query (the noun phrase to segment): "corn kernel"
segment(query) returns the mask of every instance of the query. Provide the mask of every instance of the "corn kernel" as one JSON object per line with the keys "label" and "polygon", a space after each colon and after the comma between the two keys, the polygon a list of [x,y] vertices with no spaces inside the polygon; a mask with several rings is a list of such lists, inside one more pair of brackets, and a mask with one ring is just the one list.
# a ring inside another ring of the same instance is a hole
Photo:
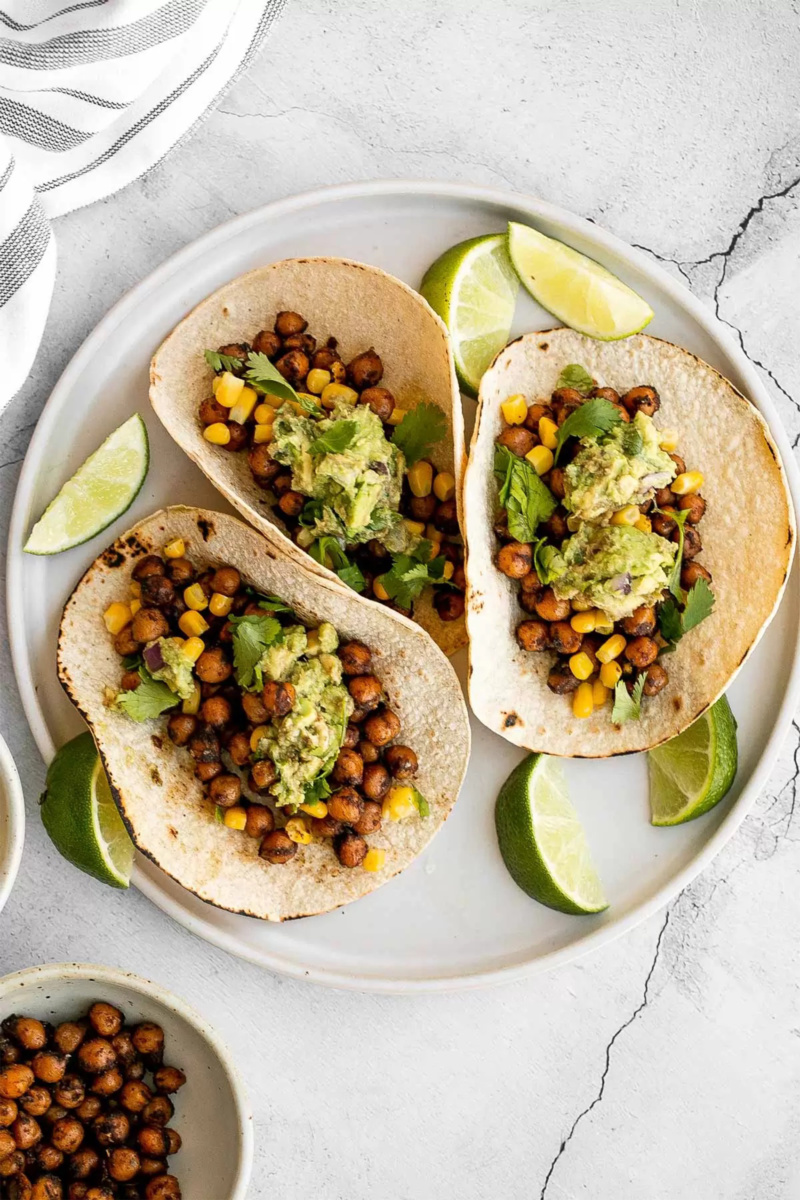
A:
{"label": "corn kernel", "polygon": [[436,475],[433,486],[433,492],[437,499],[444,502],[454,497],[455,491],[455,478],[450,472],[441,472]]}
{"label": "corn kernel", "polygon": [[182,708],[182,712],[186,714],[195,715],[198,713],[201,704],[202,696],[201,688],[199,683],[195,682],[194,690],[191,697],[183,701]]}
{"label": "corn kernel", "polygon": [[274,410],[279,410],[285,402],[284,396],[277,395],[270,393],[262,395],[262,402],[270,407]]}
{"label": "corn kernel", "polygon": [[669,429],[658,431],[659,441],[659,447],[667,453],[671,453],[676,450],[679,438],[677,431]]}
{"label": "corn kernel", "polygon": [[425,523],[412,520],[408,518],[404,518],[404,524],[408,531],[412,536],[423,537],[425,530]]}
{"label": "corn kernel", "polygon": [[678,475],[669,486],[676,495],[688,495],[697,493],[703,485],[704,477],[700,471],[690,471]]}
{"label": "corn kernel", "polygon": [[572,673],[579,680],[588,680],[593,672],[593,662],[585,652],[580,651],[569,657],[569,666]]}
{"label": "corn kernel", "polygon": [[443,569],[443,577],[445,580],[449,580],[453,577],[455,568],[453,563],[449,560],[445,562]]}
{"label": "corn kernel", "polygon": [[305,653],[308,656],[316,656],[320,651],[320,641],[318,629],[311,629],[307,631],[307,639]]}
{"label": "corn kernel", "polygon": [[417,811],[413,790],[410,786],[393,786],[382,803],[382,815],[384,819],[395,821],[402,820],[416,813]]}
{"label": "corn kernel", "polygon": [[254,418],[257,424],[267,424],[271,425],[274,421],[275,417],[275,409],[267,403],[263,402],[256,406],[253,413]]}
{"label": "corn kernel", "polygon": [[613,660],[602,664],[599,673],[600,680],[605,687],[613,690],[622,675],[622,668],[619,662]]}
{"label": "corn kernel", "polygon": [[573,696],[572,710],[574,717],[581,719],[585,719],[592,715],[594,707],[592,683],[584,682],[578,686]]}
{"label": "corn kernel", "polygon": [[133,598],[130,602],[130,607],[131,617],[134,617],[141,608],[142,607],[142,603],[141,599],[137,598]]}
{"label": "corn kernel", "polygon": [[213,444],[222,446],[227,445],[230,441],[230,432],[226,423],[220,422],[216,422],[205,427],[203,431],[203,438]]}
{"label": "corn kernel", "polygon": [[226,810],[223,817],[223,822],[226,827],[240,831],[245,830],[247,815],[245,807],[235,806]]}
{"label": "corn kernel", "polygon": [[220,381],[215,394],[217,402],[228,409],[233,408],[239,399],[245,385],[243,379],[234,375],[230,372],[226,371],[219,377]]}
{"label": "corn kernel", "polygon": [[372,872],[380,871],[384,867],[386,858],[386,850],[378,848],[369,848],[362,863],[362,868],[367,871]]}
{"label": "corn kernel", "polygon": [[211,388],[213,396],[216,396],[218,390],[221,383],[221,376],[215,375],[212,381]]}
{"label": "corn kernel", "polygon": [[181,538],[176,538],[165,546],[163,552],[166,557],[172,559],[182,558],[185,554],[186,549],[184,540]]}
{"label": "corn kernel", "polygon": [[407,414],[407,411],[396,406],[389,417],[387,423],[394,426],[398,426]]}
{"label": "corn kernel", "polygon": [[649,517],[644,514],[640,514],[640,515],[633,527],[645,533],[650,533],[652,530],[652,523]]}
{"label": "corn kernel", "polygon": [[431,493],[433,482],[433,469],[431,463],[421,459],[408,469],[407,476],[410,489],[415,497],[422,498],[426,497]]}
{"label": "corn kernel", "polygon": [[208,597],[200,584],[195,583],[188,586],[183,593],[183,599],[189,609],[200,611],[204,610],[208,605]]}
{"label": "corn kernel", "polygon": [[141,597],[142,591],[141,583],[135,580],[130,583],[130,593],[132,597],[139,598]]}
{"label": "corn kernel", "polygon": [[258,402],[258,396],[254,389],[248,387],[244,387],[236,404],[231,408],[229,419],[233,422],[244,425],[252,414]]}
{"label": "corn kernel", "polygon": [[596,652],[598,660],[602,663],[608,663],[619,657],[626,645],[626,639],[620,634],[613,634],[599,648]]}
{"label": "corn kernel", "polygon": [[558,428],[557,424],[548,417],[544,416],[538,421],[538,428],[541,444],[550,450],[555,450],[557,445],[557,440]]}
{"label": "corn kernel", "polygon": [[596,618],[596,613],[594,609],[589,609],[591,610],[579,612],[571,618],[570,623],[573,629],[580,633],[585,634],[593,632],[595,628]]}
{"label": "corn kernel", "polygon": [[358,393],[353,389],[345,385],[337,383],[328,383],[324,388],[321,394],[321,401],[324,407],[332,408],[334,401],[343,401],[354,406],[358,399]]}
{"label": "corn kernel", "polygon": [[312,835],[304,819],[299,817],[293,817],[287,823],[284,831],[291,840],[297,844],[304,845],[309,844],[312,840]]}
{"label": "corn kernel", "polygon": [[331,375],[329,371],[323,369],[315,368],[308,372],[306,380],[306,386],[309,392],[317,395],[321,394],[326,386],[331,383]]}
{"label": "corn kernel", "polygon": [[574,611],[580,613],[590,611],[593,607],[592,602],[580,593],[571,599],[571,605]]}
{"label": "corn kernel", "polygon": [[274,425],[262,423],[254,426],[252,438],[254,444],[261,444],[268,443],[274,438]]}
{"label": "corn kernel", "polygon": [[[297,392],[298,398],[309,402],[319,408],[319,397],[306,392]],[[293,401],[287,401],[300,415],[308,416],[308,411],[304,406]]]}
{"label": "corn kernel", "polygon": [[523,394],[516,394],[501,404],[501,410],[505,420],[508,425],[522,425],[527,415],[527,401]]}
{"label": "corn kernel", "polygon": [[373,592],[376,598],[382,601],[389,601],[389,595],[382,583],[380,576],[373,581]]}
{"label": "corn kernel", "polygon": [[610,524],[617,526],[634,526],[641,514],[637,505],[629,504],[613,513]]}
{"label": "corn kernel", "polygon": [[199,636],[189,636],[183,644],[181,650],[183,655],[192,662],[196,662],[204,651],[205,646],[202,640]]}
{"label": "corn kernel", "polygon": [[233,597],[224,595],[220,593],[213,593],[209,601],[209,610],[214,617],[223,617],[229,614],[233,605]]}
{"label": "corn kernel", "polygon": [[209,629],[208,623],[198,610],[190,609],[182,614],[178,621],[178,625],[182,633],[189,637],[198,637],[204,633]]}
{"label": "corn kernel", "polygon": [[614,621],[606,614],[599,609],[596,610],[595,627],[595,632],[603,636],[607,636],[613,633],[614,627]]}
{"label": "corn kernel", "polygon": [[320,799],[312,803],[300,804],[300,810],[315,818],[320,819],[324,818],[328,812],[327,806],[325,802]]}
{"label": "corn kernel", "polygon": [[104,611],[103,618],[108,632],[115,636],[132,620],[131,607],[127,604],[119,602],[114,602]]}
{"label": "corn kernel", "polygon": [[543,445],[536,445],[525,456],[526,460],[530,462],[537,474],[541,476],[547,473],[553,465],[554,459],[553,452]]}
{"label": "corn kernel", "polygon": [[254,728],[250,737],[250,747],[252,752],[257,753],[261,740],[267,736],[269,732],[269,726],[261,725]]}
{"label": "corn kernel", "polygon": [[604,685],[600,679],[595,679],[592,685],[592,692],[593,704],[595,708],[602,707],[608,700],[611,693],[609,689]]}

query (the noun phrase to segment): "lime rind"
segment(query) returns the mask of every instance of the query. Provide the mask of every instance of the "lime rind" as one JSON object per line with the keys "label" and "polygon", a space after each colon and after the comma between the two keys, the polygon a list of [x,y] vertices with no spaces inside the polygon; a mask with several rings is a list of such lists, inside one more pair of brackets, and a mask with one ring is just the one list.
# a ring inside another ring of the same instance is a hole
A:
{"label": "lime rind", "polygon": [[651,818],[652,824],[659,827],[680,825],[704,815],[721,802],[732,786],[738,765],[738,750],[735,718],[724,695],[716,703],[681,734],[648,753]]}
{"label": "lime rind", "polygon": [[86,542],[106,528],[129,508],[141,489],[149,467],[149,443],[145,424],[138,412],[116,429],[84,462],[63,486],[35,525],[24,547],[25,552],[38,555],[56,554]]}

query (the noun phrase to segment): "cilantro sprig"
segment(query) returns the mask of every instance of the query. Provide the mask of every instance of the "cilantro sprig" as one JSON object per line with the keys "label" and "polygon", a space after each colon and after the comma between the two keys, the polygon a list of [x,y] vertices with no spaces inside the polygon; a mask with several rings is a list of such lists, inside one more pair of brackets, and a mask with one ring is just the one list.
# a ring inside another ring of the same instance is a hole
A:
{"label": "cilantro sprig", "polygon": [[258,665],[266,649],[275,642],[281,632],[282,626],[276,618],[266,614],[262,617],[255,614],[228,618],[233,626],[232,641],[235,673],[238,685],[247,690],[253,690],[261,685],[261,673]]}
{"label": "cilantro sprig", "polygon": [[364,590],[366,583],[363,574],[357,564],[352,563],[336,539],[330,536],[324,536],[316,540],[309,548],[310,556],[321,565],[327,565],[326,558],[331,562],[333,570],[342,581],[353,590],[360,593]]}
{"label": "cilantro sprig", "polygon": [[547,542],[546,538],[542,537],[535,541],[533,557],[535,570],[541,583],[546,586],[562,575],[566,570],[566,564],[560,551],[554,546]]}
{"label": "cilantro sprig", "polygon": [[407,413],[395,428],[392,437],[392,442],[402,451],[407,465],[411,466],[426,455],[433,445],[443,440],[447,433],[447,420],[442,410],[437,406],[429,402],[423,402]]}
{"label": "cilantro sprig", "polygon": [[639,720],[641,713],[641,705],[646,675],[642,673],[636,681],[630,694],[623,680],[619,680],[615,686],[614,693],[614,703],[612,713],[612,722],[616,724],[622,724],[630,720]]}
{"label": "cilantro sprig", "polygon": [[207,349],[204,353],[205,360],[212,368],[217,373],[228,371],[237,375],[241,374],[244,367],[244,360],[237,356],[233,356],[225,355],[213,350]]}
{"label": "cilantro sprig", "polygon": [[252,351],[247,356],[247,368],[244,374],[248,384],[261,394],[274,395],[297,404],[309,415],[321,416],[324,410],[314,401],[304,394],[300,394],[291,386],[265,354]]}
{"label": "cilantro sprig", "polygon": [[312,455],[333,454],[339,454],[349,448],[357,435],[359,427],[357,420],[342,419],[334,422],[328,430],[319,436],[311,443],[309,450]]}
{"label": "cilantro sprig", "polygon": [[136,689],[122,692],[116,697],[116,705],[136,722],[143,722],[157,716],[180,703],[180,697],[169,688],[164,682],[153,679],[145,667],[140,665],[139,670],[141,682]]}
{"label": "cilantro sprig", "polygon": [[597,396],[576,408],[559,428],[554,460],[557,464],[563,444],[570,438],[596,437],[609,432],[622,422],[622,417],[617,407],[607,400]]}
{"label": "cilantro sprig", "polygon": [[659,630],[663,638],[671,644],[670,649],[687,633],[712,614],[715,601],[715,595],[705,579],[700,578],[685,595],[682,611],[675,598],[670,597],[660,606],[658,614]]}
{"label": "cilantro sprig", "polygon": [[576,390],[584,396],[588,396],[595,386],[595,381],[581,364],[569,364],[562,369],[556,384],[556,389],[569,387]]}
{"label": "cilantro sprig", "polygon": [[529,542],[533,540],[538,525],[549,518],[557,506],[557,501],[531,465],[526,460],[515,455],[505,446],[497,446],[495,450],[494,467],[495,474],[502,480],[499,493],[499,501],[508,514],[508,525],[511,536],[519,542]]}
{"label": "cilantro sprig", "polygon": [[381,582],[390,598],[403,609],[410,609],[415,601],[427,586],[447,584],[444,574],[447,559],[442,555],[431,559],[432,543],[423,539],[412,552],[393,555],[393,564],[390,570],[380,576]]}

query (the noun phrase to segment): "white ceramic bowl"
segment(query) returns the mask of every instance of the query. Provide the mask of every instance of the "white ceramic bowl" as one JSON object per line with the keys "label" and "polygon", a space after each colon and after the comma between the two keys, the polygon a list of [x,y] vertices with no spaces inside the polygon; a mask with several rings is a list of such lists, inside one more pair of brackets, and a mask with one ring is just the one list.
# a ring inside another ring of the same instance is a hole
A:
{"label": "white ceramic bowl", "polygon": [[0,736],[0,910],[1,912],[11,891],[21,860],[24,839],[25,815],[23,793],[18,773],[12,756],[4,740]]}
{"label": "white ceramic bowl", "polygon": [[205,1021],[184,1002],[155,983],[114,968],[76,963],[62,963],[26,969],[0,978],[0,1020],[13,1012],[55,1022],[84,1014],[91,1003],[102,998],[123,1011],[126,1022],[153,1021],[163,1028],[165,1036],[165,1062],[179,1067],[186,1073],[187,1083],[173,1098],[176,1110],[173,1124],[183,1139],[182,1149],[169,1163],[180,1182],[184,1200],[245,1200],[253,1161],[253,1119],[246,1096],[227,1048]]}

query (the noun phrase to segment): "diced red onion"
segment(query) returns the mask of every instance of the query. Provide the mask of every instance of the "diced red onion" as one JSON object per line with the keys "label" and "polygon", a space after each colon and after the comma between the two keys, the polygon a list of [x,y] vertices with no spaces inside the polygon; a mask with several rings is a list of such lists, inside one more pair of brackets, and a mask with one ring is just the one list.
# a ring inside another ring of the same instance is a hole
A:
{"label": "diced red onion", "polygon": [[631,574],[626,572],[613,577],[609,582],[608,586],[611,591],[618,592],[624,595],[630,594],[632,587],[632,579]]}
{"label": "diced red onion", "polygon": [[151,673],[161,669],[165,665],[162,653],[162,649],[159,641],[145,648],[143,652],[143,657],[146,667]]}

